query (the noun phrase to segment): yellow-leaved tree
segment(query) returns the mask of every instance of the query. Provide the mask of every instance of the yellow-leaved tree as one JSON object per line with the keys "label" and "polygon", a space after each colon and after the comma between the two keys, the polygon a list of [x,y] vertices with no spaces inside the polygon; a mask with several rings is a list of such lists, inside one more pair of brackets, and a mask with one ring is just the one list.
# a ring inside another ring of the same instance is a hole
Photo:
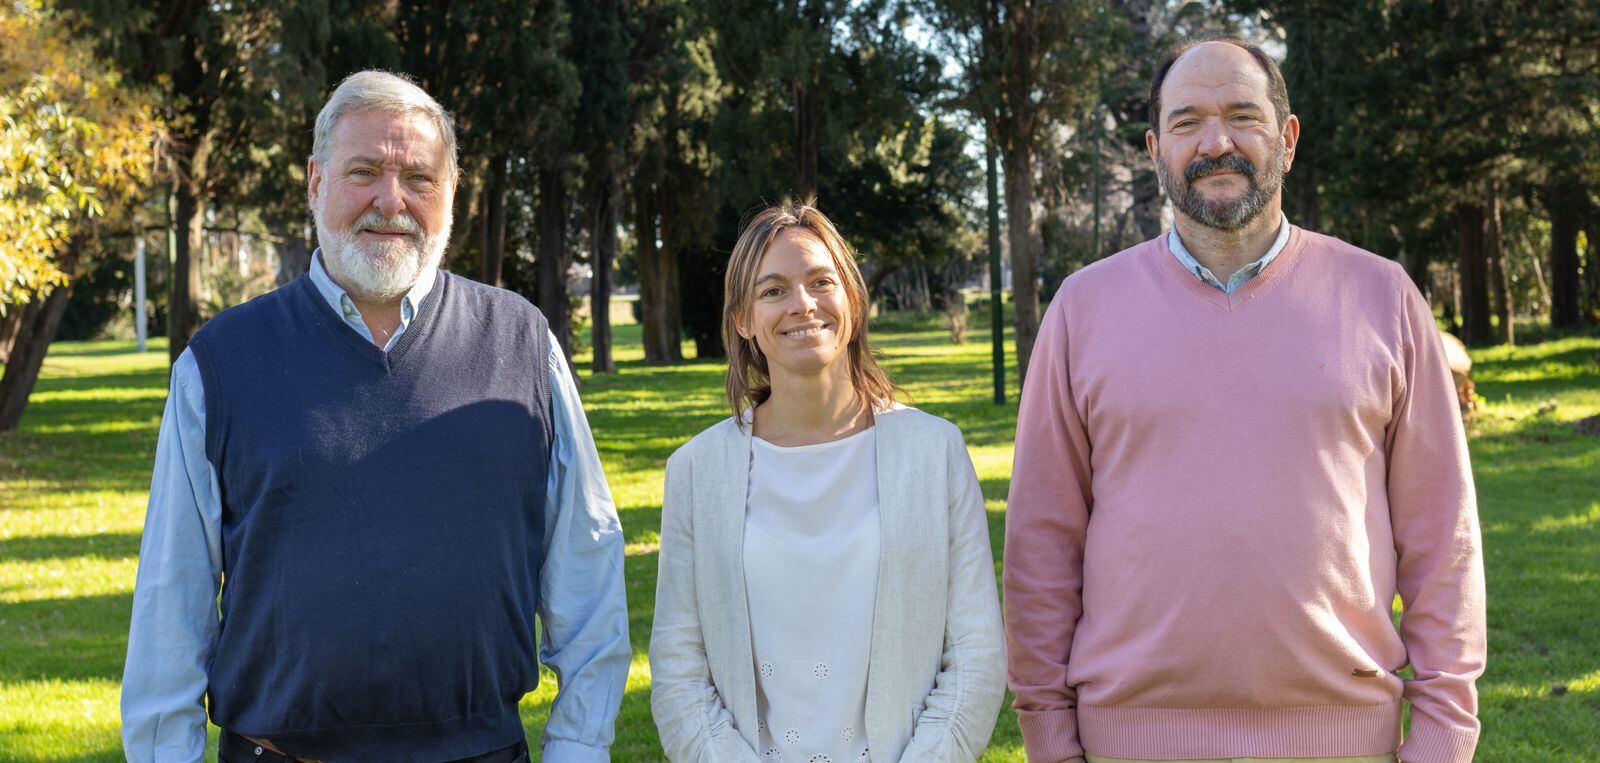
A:
{"label": "yellow-leaved tree", "polygon": [[40,0],[6,0],[0,7],[0,232],[0,361],[6,364],[0,382],[0,432],[15,426],[36,380],[44,352],[61,319],[82,252],[95,220],[128,204],[144,190],[154,170],[161,130],[153,98],[145,91],[124,86],[118,73],[95,55],[90,43],[75,33],[74,19]]}

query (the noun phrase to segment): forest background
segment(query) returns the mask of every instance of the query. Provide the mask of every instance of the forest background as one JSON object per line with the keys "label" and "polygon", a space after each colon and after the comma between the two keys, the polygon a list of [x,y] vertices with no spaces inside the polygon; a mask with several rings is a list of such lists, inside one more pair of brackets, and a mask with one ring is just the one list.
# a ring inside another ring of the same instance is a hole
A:
{"label": "forest background", "polygon": [[1290,220],[1403,262],[1448,326],[1471,346],[1514,341],[1518,316],[1540,316],[1559,329],[1581,327],[1600,314],[1600,8],[1585,2],[1023,0],[486,0],[259,0],[254,2],[6,0],[1,30],[0,109],[5,116],[0,224],[14,233],[0,247],[0,431],[16,426],[50,340],[127,330],[136,249],[150,251],[145,309],[175,358],[207,316],[304,272],[315,244],[303,187],[313,118],[333,86],[349,72],[374,67],[409,73],[459,119],[463,170],[448,269],[524,293],[546,313],[567,351],[593,344],[593,370],[614,371],[608,311],[585,308],[635,290],[647,362],[676,363],[688,339],[695,357],[719,357],[720,270],[743,217],[766,201],[816,197],[858,249],[878,309],[942,310],[963,321],[962,286],[983,286],[991,250],[997,250],[1023,379],[1042,307],[1068,272],[1163,230],[1163,199],[1144,147],[1151,69],[1161,49],[1184,36],[1231,32],[1259,42],[1279,58],[1305,132],[1285,198]]}

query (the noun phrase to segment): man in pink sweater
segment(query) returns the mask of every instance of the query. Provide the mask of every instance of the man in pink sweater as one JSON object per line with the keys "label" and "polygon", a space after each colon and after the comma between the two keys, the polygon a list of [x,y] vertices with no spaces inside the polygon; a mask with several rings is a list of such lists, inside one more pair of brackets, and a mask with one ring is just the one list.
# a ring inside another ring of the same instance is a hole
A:
{"label": "man in pink sweater", "polygon": [[[1022,399],[1007,522],[1004,586],[1011,689],[1030,761],[1312,760],[1468,763],[1479,734],[1474,683],[1486,660],[1481,540],[1464,434],[1431,311],[1400,266],[1337,240],[1292,226],[1281,213],[1281,182],[1293,159],[1299,132],[1279,70],[1260,50],[1233,39],[1182,46],[1161,63],[1152,88],[1148,147],[1176,213],[1174,231],[1087,267],[1066,280],[1044,318]],[[1402,701],[1411,703],[1410,731],[1401,744]],[[1390,610],[1397,594],[1405,606],[1397,631]]]}

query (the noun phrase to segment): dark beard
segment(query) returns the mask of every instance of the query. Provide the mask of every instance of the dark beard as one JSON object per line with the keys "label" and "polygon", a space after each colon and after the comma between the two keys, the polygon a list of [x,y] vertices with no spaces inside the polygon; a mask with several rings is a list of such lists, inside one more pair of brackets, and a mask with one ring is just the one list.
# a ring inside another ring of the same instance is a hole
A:
{"label": "dark beard", "polygon": [[[1157,158],[1157,167],[1162,186],[1178,211],[1206,227],[1227,231],[1239,231],[1257,218],[1281,188],[1283,151],[1279,150],[1269,157],[1270,165],[1265,173],[1259,173],[1254,164],[1241,154],[1231,153],[1216,158],[1202,157],[1190,163],[1184,170],[1182,182],[1174,177],[1164,160]],[[1248,190],[1235,200],[1209,201],[1192,189],[1191,184],[1200,177],[1221,170],[1231,170],[1241,173],[1247,181]]]}

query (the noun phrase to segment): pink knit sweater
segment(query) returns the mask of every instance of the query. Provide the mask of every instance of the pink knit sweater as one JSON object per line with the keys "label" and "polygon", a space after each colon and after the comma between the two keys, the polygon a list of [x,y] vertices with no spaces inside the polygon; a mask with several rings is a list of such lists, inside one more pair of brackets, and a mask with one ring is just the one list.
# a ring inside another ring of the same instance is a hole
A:
{"label": "pink knit sweater", "polygon": [[[1412,703],[1411,730],[1399,753],[1407,763],[1469,762],[1478,737],[1475,682],[1486,652],[1481,544],[1467,450],[1449,375],[1430,311],[1399,266],[1334,239],[1295,228],[1282,255],[1230,296],[1182,271],[1161,237],[1120,253],[1069,277],[1045,316],[1022,399],[1007,520],[1004,583],[1011,684],[1030,761],[1062,761],[1083,753],[1138,759],[1349,756],[1391,753],[1399,743],[1402,697]],[[1396,592],[1406,605],[1398,632],[1390,616]],[[1409,664],[1415,678],[1396,675]]]}

